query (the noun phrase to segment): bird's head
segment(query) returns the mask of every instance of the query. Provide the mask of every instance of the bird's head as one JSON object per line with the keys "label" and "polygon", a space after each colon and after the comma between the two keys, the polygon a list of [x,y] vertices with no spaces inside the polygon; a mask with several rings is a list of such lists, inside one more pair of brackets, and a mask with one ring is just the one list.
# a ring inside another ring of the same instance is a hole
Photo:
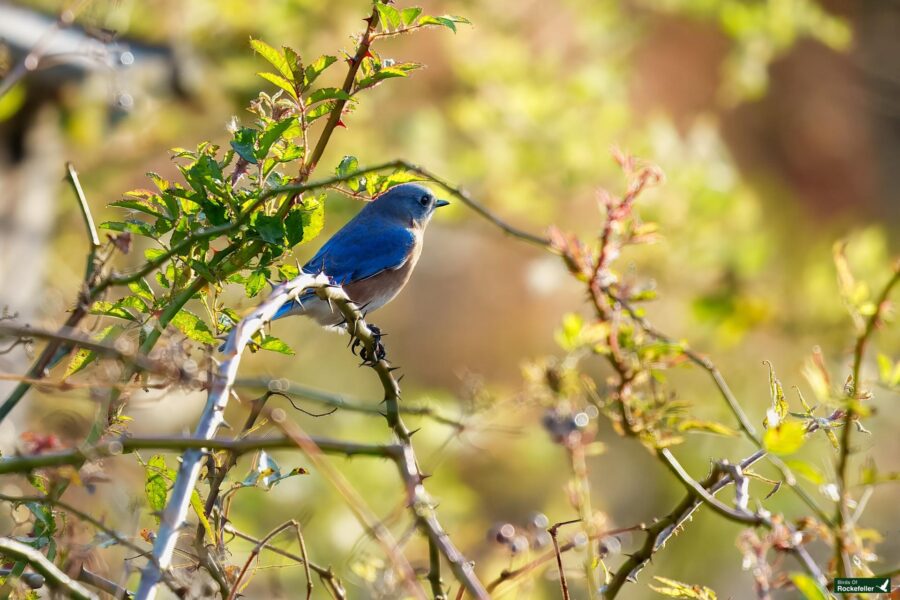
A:
{"label": "bird's head", "polygon": [[367,208],[370,214],[385,218],[402,222],[405,226],[424,228],[427,224],[436,209],[450,203],[445,200],[437,199],[430,190],[420,185],[408,183],[393,187],[376,198]]}

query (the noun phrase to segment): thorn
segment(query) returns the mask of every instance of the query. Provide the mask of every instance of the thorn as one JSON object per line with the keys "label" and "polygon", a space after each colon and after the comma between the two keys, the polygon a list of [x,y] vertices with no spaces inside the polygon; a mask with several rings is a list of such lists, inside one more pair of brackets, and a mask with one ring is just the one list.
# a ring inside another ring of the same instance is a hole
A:
{"label": "thorn", "polygon": [[416,429],[409,431],[408,434],[411,438],[413,436],[421,430],[421,428],[416,428]]}
{"label": "thorn", "polygon": [[402,374],[396,379],[398,386],[401,381],[402,381],[405,376],[405,372],[404,374]]}
{"label": "thorn", "polygon": [[335,127],[341,127],[346,129],[347,127],[345,123],[340,119],[339,119],[336,124]]}
{"label": "thorn", "polygon": [[402,368],[398,366],[388,366],[386,369],[389,373],[395,371],[399,370]]}
{"label": "thorn", "polygon": [[363,58],[373,58],[374,60],[374,57],[371,52],[371,51],[367,49],[365,55],[364,53]]}

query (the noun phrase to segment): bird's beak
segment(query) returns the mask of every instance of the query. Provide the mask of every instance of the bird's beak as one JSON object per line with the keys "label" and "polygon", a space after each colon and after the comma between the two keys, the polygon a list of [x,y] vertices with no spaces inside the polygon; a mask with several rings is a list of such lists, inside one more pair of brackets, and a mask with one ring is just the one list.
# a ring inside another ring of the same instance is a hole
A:
{"label": "bird's beak", "polygon": [[449,205],[450,203],[449,201],[441,199],[437,199],[435,203],[435,208],[438,208]]}

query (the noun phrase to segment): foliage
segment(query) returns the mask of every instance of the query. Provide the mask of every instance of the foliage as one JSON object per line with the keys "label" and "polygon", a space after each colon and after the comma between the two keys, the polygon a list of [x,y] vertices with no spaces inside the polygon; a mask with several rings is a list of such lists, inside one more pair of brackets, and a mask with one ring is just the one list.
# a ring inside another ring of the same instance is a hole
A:
{"label": "foliage", "polygon": [[[330,191],[364,201],[401,182],[432,179],[420,171],[393,166],[373,171],[360,166],[407,134],[421,139],[422,159],[439,146],[454,158],[450,168],[461,178],[484,181],[485,198],[537,222],[558,221],[548,242],[589,302],[588,309],[568,306],[555,337],[560,355],[532,360],[525,368],[527,384],[508,412],[494,389],[476,384],[462,394],[466,403],[513,421],[543,426],[545,441],[528,437],[520,455],[483,413],[459,422],[428,406],[415,415],[451,426],[453,439],[471,436],[510,457],[529,485],[510,486],[499,461],[479,480],[471,458],[439,467],[440,510],[457,518],[448,534],[479,550],[478,574],[500,573],[491,588],[503,593],[521,584],[559,592],[537,577],[556,555],[548,550],[547,516],[532,517],[525,526],[494,532],[505,556],[498,559],[476,542],[482,519],[518,511],[498,499],[479,508],[473,480],[515,489],[522,506],[543,502],[557,514],[578,516],[571,537],[560,537],[561,576],[578,562],[575,597],[615,596],[654,555],[668,555],[666,540],[694,527],[688,520],[699,509],[721,520],[723,508],[697,498],[693,483],[714,494],[727,485],[724,518],[757,520],[737,541],[758,591],[792,585],[807,598],[825,597],[818,572],[868,574],[876,570],[878,533],[861,527],[850,507],[867,504],[854,488],[897,481],[897,473],[878,470],[873,459],[833,474],[813,457],[824,445],[841,464],[851,451],[850,431],[867,435],[875,398],[858,367],[850,374],[816,350],[802,370],[815,400],[782,385],[774,370],[788,372],[783,356],[770,356],[770,405],[761,431],[734,401],[716,368],[687,341],[666,336],[647,321],[658,290],[650,275],[689,292],[698,321],[719,324],[721,336],[735,343],[777,313],[788,322],[799,312],[772,289],[762,293],[737,285],[724,293],[703,290],[697,274],[720,269],[744,284],[772,265],[770,215],[756,211],[755,197],[739,180],[720,143],[701,122],[678,140],[670,125],[651,117],[634,133],[625,133],[637,118],[627,110],[627,74],[615,54],[601,65],[586,64],[567,55],[535,56],[521,32],[474,43],[451,61],[460,88],[410,113],[398,92],[399,127],[385,127],[389,106],[372,111],[365,102],[384,82],[421,74],[422,64],[386,58],[395,47],[370,47],[426,28],[465,32],[463,17],[425,15],[420,8],[376,2],[354,49],[301,57],[300,51],[263,42],[287,36],[253,29],[254,67],[267,91],[251,94],[248,123],[234,118],[225,141],[172,150],[177,177],[150,173],[148,187],[129,191],[111,205],[117,215],[103,224],[109,240],[88,269],[86,312],[97,317],[90,338],[122,353],[114,362],[76,344],[60,385],[63,391],[90,385],[104,401],[85,446],[106,452],[130,426],[122,411],[136,390],[209,389],[210,348],[242,318],[234,293],[259,303],[271,283],[298,276],[290,253],[322,233]],[[249,523],[266,526],[276,515],[281,492],[290,495],[291,517],[315,511],[316,540],[308,555],[297,526],[301,557],[290,550],[292,564],[317,566],[316,555],[337,556],[363,594],[398,597],[404,566],[388,549],[367,547],[378,527],[362,532],[354,549],[335,502],[327,501],[303,466],[282,470],[271,452],[257,449],[248,472],[237,467],[240,452],[219,448],[208,453],[201,484],[189,497],[200,573],[209,574],[222,596],[244,589],[266,544],[243,538],[254,549],[247,562],[235,536]],[[846,28],[809,2],[797,2],[790,18],[779,18],[779,4],[668,2],[666,9],[714,20],[736,40],[726,95],[761,94],[767,64],[805,34],[839,47],[846,44]],[[626,441],[634,440],[686,488],[685,509],[660,516],[635,504],[624,517],[606,513],[616,504],[610,487],[635,488],[633,473],[596,471],[596,457],[629,465],[607,426]],[[669,183],[659,193],[649,189],[662,181],[661,170],[617,152],[616,161],[627,177],[622,195],[599,192],[600,228],[562,201],[572,188],[610,175],[595,157],[607,135],[666,162]],[[855,327],[858,363],[873,332],[890,322],[887,297],[870,288],[852,265],[857,240],[834,249],[841,295]],[[626,10],[607,6],[579,6],[572,40],[593,51],[630,47],[634,30]],[[63,565],[76,545],[62,520],[70,511],[34,500],[25,502],[29,542]],[[143,521],[157,527],[177,474],[173,460],[156,453],[143,464]],[[43,496],[59,498],[71,487],[89,486],[100,457],[87,454],[66,467],[42,468],[33,485]],[[341,411],[342,423],[328,422],[327,434],[366,439],[372,429],[360,420],[383,409],[318,393]],[[278,429],[280,414],[255,410],[287,386],[274,379],[240,431],[219,433],[239,440]],[[379,503],[418,575],[429,553],[411,538],[397,514]],[[342,467],[375,504],[384,484],[381,472],[355,462]],[[671,597],[716,598],[712,589],[658,576],[650,589]],[[782,555],[802,556],[808,546],[827,548],[836,558],[801,573],[779,560]],[[711,394],[683,384],[693,369],[711,373],[728,409],[711,409]],[[900,366],[885,350],[876,357],[879,387],[897,390]],[[645,248],[661,240],[657,226],[637,213],[637,200],[648,201],[642,213],[674,227],[677,241],[663,251]],[[674,451],[692,472],[691,453],[715,464],[708,479],[677,474]],[[221,16],[247,38],[240,19],[277,21],[268,6]],[[255,336],[253,349],[293,355],[289,344],[265,332]],[[770,454],[762,464],[736,471],[743,442]],[[332,596],[341,597],[340,568],[314,571]],[[173,368],[149,374],[129,361],[135,355],[152,357]],[[815,311],[832,303],[796,282],[797,292]],[[368,138],[355,131],[330,144],[330,135],[350,123],[379,131]],[[90,547],[123,546],[114,530],[102,530]],[[625,552],[619,531],[647,537],[645,545]],[[564,487],[530,485],[550,473],[568,476]],[[440,451],[427,430],[415,437],[417,445]],[[709,560],[733,558],[708,544],[701,549]],[[436,575],[427,574],[436,598],[441,594],[440,559]],[[311,21],[346,9],[317,7]],[[51,447],[33,447],[24,457],[38,459]],[[741,364],[747,378],[765,383],[755,370]],[[603,35],[584,35],[594,24],[603,22]],[[361,508],[341,495],[354,514]]]}

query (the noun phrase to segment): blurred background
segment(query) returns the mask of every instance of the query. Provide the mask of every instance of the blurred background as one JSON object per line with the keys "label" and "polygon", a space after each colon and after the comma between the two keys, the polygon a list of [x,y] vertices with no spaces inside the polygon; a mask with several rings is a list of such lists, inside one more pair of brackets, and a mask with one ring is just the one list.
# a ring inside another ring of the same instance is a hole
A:
{"label": "blurred background", "polygon": [[[364,164],[406,157],[458,183],[509,222],[539,233],[552,223],[589,238],[599,231],[596,189],[622,190],[623,178],[609,151],[613,145],[661,166],[668,182],[642,198],[642,217],[660,224],[662,243],[627,253],[619,268],[655,283],[661,298],[647,307],[653,323],[715,359],[756,424],[769,404],[766,359],[772,362],[785,385],[809,390],[801,369],[817,344],[840,382],[847,376],[852,330],[835,284],[831,245],[846,238],[851,266],[875,289],[887,278],[900,224],[900,2],[868,0],[564,0],[447,1],[421,3],[427,13],[464,15],[473,25],[384,40],[381,56],[426,63],[427,69],[375,89],[337,130],[317,175],[325,175],[348,153]],[[51,327],[62,323],[79,289],[87,245],[75,197],[63,178],[67,159],[75,164],[98,223],[118,215],[105,205],[144,183],[148,170],[178,178],[167,149],[194,146],[203,139],[227,145],[229,119],[250,120],[245,105],[268,85],[254,74],[265,66],[248,48],[249,37],[294,47],[306,58],[350,48],[370,5],[364,0],[337,3],[300,0],[86,1],[66,6],[50,1],[0,3],[0,71],[10,77],[37,43],[46,49],[44,60],[0,97],[0,304],[29,322]],[[444,525],[488,581],[545,549],[515,552],[491,539],[492,528],[507,522],[525,530],[538,512],[553,522],[573,518],[564,487],[569,476],[565,454],[540,426],[542,410],[524,391],[523,364],[561,351],[553,340],[564,313],[588,311],[582,296],[557,257],[510,238],[457,203],[434,219],[418,270],[402,295],[372,320],[385,330],[391,358],[403,368],[405,400],[432,404],[470,424],[463,433],[425,418],[415,439]],[[302,521],[313,560],[334,565],[350,587],[351,598],[392,597],[380,589],[381,554],[316,472],[283,482],[267,493],[251,489],[237,494],[232,514],[236,525],[258,537],[289,517]],[[589,460],[594,504],[615,528],[665,515],[682,496],[681,486],[635,441],[621,440],[601,421],[605,453]],[[741,529],[702,511],[620,598],[658,597],[646,587],[652,573],[710,586],[723,598],[749,598],[752,582],[734,542]],[[294,319],[275,326],[297,355],[254,354],[244,365],[247,376],[280,377],[376,404],[382,394],[377,379],[345,350],[346,339]],[[0,431],[7,452],[25,431],[52,432],[75,444],[88,429],[95,405],[89,392],[59,396],[35,390]],[[154,522],[133,509],[144,505],[142,471],[127,457],[110,462],[110,481],[97,487],[108,521],[131,535]],[[359,460],[334,462],[402,537],[402,498],[393,467]],[[132,398],[134,432],[179,433],[192,428],[204,395]],[[897,394],[877,389],[877,417],[859,443],[882,471],[900,471]],[[880,565],[892,568],[900,558],[896,484],[876,488],[863,523],[881,532]],[[308,432],[371,442],[389,439],[383,420],[347,413],[312,419],[284,404]],[[675,450],[696,477],[704,475],[711,457],[738,459],[753,452],[746,441],[698,435]],[[303,579],[302,568],[265,554],[247,597],[291,598]],[[673,378],[678,398],[691,401],[698,416],[731,422],[715,391],[699,373],[687,369]],[[297,248],[301,262],[360,207],[336,195],[329,200],[324,237]],[[557,598],[554,568],[546,573],[497,597]],[[834,471],[834,454],[826,444],[813,443],[803,453],[826,474]],[[766,505],[794,517],[805,512],[794,496],[781,489]],[[23,373],[30,360],[21,352],[0,356],[0,372]],[[115,549],[94,553],[114,577],[128,578]],[[890,333],[877,338],[881,352],[897,358],[900,339]],[[299,453],[276,454],[283,468],[309,465]],[[73,25],[53,28],[63,9],[72,10]],[[254,304],[235,288],[232,303],[244,309]],[[809,492],[827,506],[827,491],[806,482]],[[74,490],[71,497],[99,506],[84,490]],[[570,555],[576,596],[578,553]],[[620,553],[642,541],[624,536]],[[236,558],[245,556],[250,546],[233,545]]]}

